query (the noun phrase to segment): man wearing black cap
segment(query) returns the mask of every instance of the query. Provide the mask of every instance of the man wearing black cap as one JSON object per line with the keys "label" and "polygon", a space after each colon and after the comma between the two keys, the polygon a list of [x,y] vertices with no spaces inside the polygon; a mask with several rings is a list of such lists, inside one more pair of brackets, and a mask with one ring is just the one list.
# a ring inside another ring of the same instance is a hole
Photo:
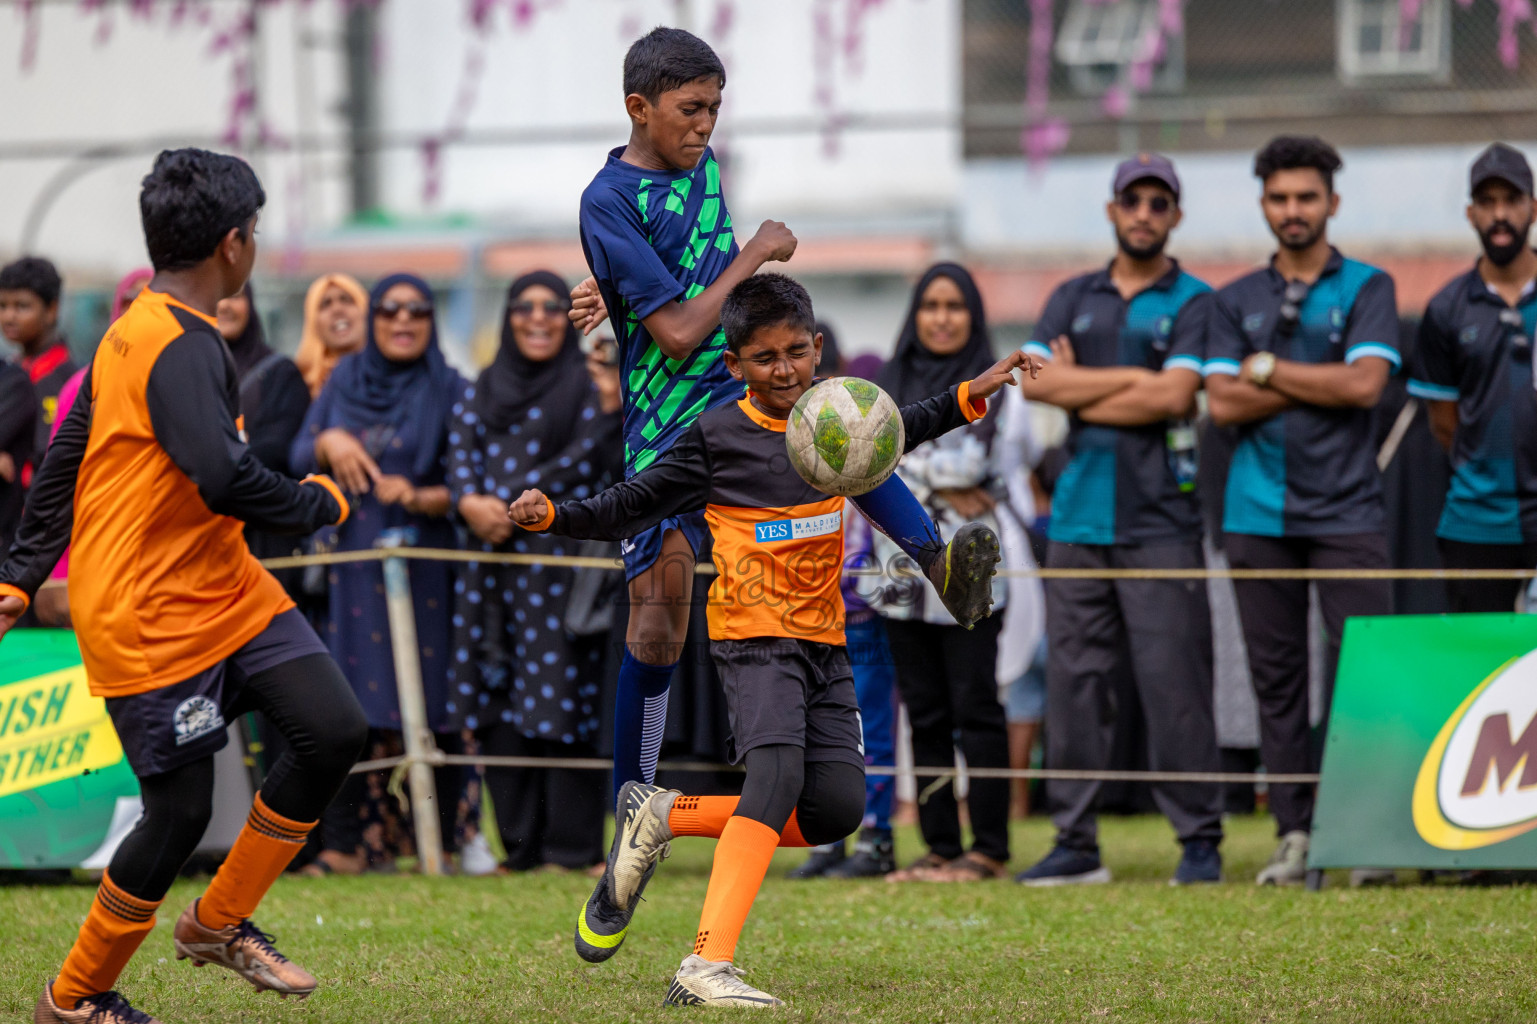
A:
{"label": "man wearing black cap", "polygon": [[[1498,142],[1482,152],[1472,166],[1467,217],[1479,237],[1484,253],[1469,271],[1452,280],[1430,301],[1421,324],[1409,392],[1426,401],[1434,434],[1452,456],[1453,472],[1437,533],[1444,566],[1465,569],[1530,569],[1537,565],[1537,393],[1533,390],[1532,339],[1537,326],[1537,255],[1527,244],[1533,220],[1533,175],[1525,158],[1517,150]],[[1451,580],[1447,589],[1453,612],[1511,612],[1523,584],[1518,580]]]}
{"label": "man wearing black cap", "polygon": [[[1255,175],[1262,181],[1261,208],[1279,247],[1269,264],[1219,290],[1208,335],[1205,371],[1211,415],[1218,424],[1240,427],[1225,492],[1225,547],[1233,569],[1382,569],[1389,560],[1371,413],[1389,376],[1400,364],[1396,303],[1392,279],[1376,268],[1343,257],[1327,240],[1327,224],[1340,205],[1332,179],[1343,163],[1334,148],[1316,137],[1281,136],[1273,140],[1255,156]],[[1238,580],[1235,589],[1259,711],[1261,760],[1273,774],[1316,771],[1346,617],[1390,613],[1392,593],[1386,580],[1328,580],[1316,584],[1328,638],[1322,715],[1315,744],[1309,725],[1308,582],[1300,580]],[[1262,884],[1298,883],[1304,880],[1314,798],[1312,785],[1270,784],[1269,795],[1281,843],[1256,880]]]}
{"label": "man wearing black cap", "polygon": [[[1107,211],[1119,248],[1107,267],[1066,282],[1053,292],[1025,350],[1047,362],[1038,379],[1025,382],[1025,397],[1059,406],[1071,413],[1070,460],[1054,491],[1047,566],[1076,569],[1159,569],[1204,567],[1201,520],[1195,492],[1195,397],[1200,385],[1212,291],[1163,252],[1180,215],[1180,182],[1169,159],[1145,152],[1117,166]],[[1132,677],[1147,721],[1150,767],[1163,771],[1214,771],[1219,762],[1214,726],[1211,623],[1205,586],[1197,581],[1056,579],[1047,582],[1047,764],[1058,769],[1106,769],[1115,728],[1112,693],[1119,678]],[[1053,850],[1016,879],[1030,886],[1104,882],[1111,876],[1100,860],[1095,813],[1099,782],[1052,782],[1048,788],[1057,834]],[[1185,848],[1173,880],[1182,883],[1219,881],[1220,795],[1216,785],[1160,784],[1153,793]]]}

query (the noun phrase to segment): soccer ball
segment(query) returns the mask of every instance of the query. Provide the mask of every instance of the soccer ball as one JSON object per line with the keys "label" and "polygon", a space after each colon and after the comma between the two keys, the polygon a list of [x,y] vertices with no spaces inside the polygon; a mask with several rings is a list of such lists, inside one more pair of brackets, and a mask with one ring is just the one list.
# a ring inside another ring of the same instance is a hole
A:
{"label": "soccer ball", "polygon": [[871,382],[855,377],[835,377],[819,382],[803,394],[790,413],[786,431],[786,443],[791,464],[805,481],[828,494],[847,497],[862,495],[883,483],[893,472],[905,449],[905,430],[897,405],[883,390]]}

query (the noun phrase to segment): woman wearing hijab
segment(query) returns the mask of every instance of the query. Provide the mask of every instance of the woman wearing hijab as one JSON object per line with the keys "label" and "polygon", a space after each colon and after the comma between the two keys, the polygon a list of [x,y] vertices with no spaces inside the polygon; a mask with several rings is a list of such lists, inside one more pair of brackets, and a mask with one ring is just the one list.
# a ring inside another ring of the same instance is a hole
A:
{"label": "woman wearing hijab", "polygon": [[[371,549],[386,530],[413,529],[417,547],[454,548],[454,530],[447,517],[451,499],[444,480],[449,413],[466,384],[446,362],[439,348],[431,289],[415,275],[397,274],[378,282],[370,296],[364,350],[342,359],[312,406],[289,454],[294,473],[327,472],[352,496],[354,511],[344,524],[316,535],[325,550]],[[367,562],[333,565],[329,571],[329,620],[322,634],[358,696],[374,734],[366,755],[397,742],[401,723],[381,564]],[[412,561],[410,577],[428,722],[445,749],[458,750],[456,735],[444,735],[452,567],[444,562]],[[366,789],[382,790],[380,781],[353,776],[323,820],[322,870],[356,871],[366,823],[370,859],[384,859],[380,832],[388,832],[389,821],[374,821],[375,805],[362,799]],[[439,811],[452,824],[458,796],[458,770],[438,770]],[[452,849],[452,827],[444,829],[444,845]]]}
{"label": "woman wearing hijab", "polygon": [[[928,585],[895,584],[883,588],[878,600],[895,666],[898,689],[909,712],[915,766],[953,768],[958,744],[969,767],[1007,768],[1008,750],[1005,716],[997,695],[996,662],[1006,594],[1001,578],[994,583],[994,613],[968,630],[956,624]],[[917,284],[895,352],[876,380],[901,407],[976,376],[995,362],[980,295],[969,272],[957,264],[941,263],[929,269]],[[1009,861],[1008,820],[1010,791],[1008,780],[971,778],[967,802],[975,842],[965,851],[953,783],[920,777],[919,823],[928,852],[908,869],[886,876],[891,880],[967,881],[1002,877]],[[906,454],[897,471],[934,516],[946,540],[968,521],[983,521],[997,530],[1000,506],[990,490],[994,483],[990,451],[997,427],[995,411],[978,421]],[[876,554],[887,565],[899,554],[895,545],[878,536]]]}
{"label": "woman wearing hijab", "polygon": [[[449,483],[457,507],[482,551],[560,556],[578,553],[570,539],[516,529],[507,516],[509,500],[536,485],[555,497],[588,497],[622,470],[618,370],[583,357],[578,332],[567,315],[569,287],[556,274],[538,270],[520,277],[509,286],[496,357],[456,407],[449,437]],[[455,586],[453,660],[449,670],[449,721],[474,733],[482,753],[501,756],[593,757],[599,729],[599,697],[606,635],[576,636],[570,632],[567,612],[575,576],[571,568],[536,565],[488,565],[464,563]],[[610,790],[602,773],[559,769],[486,768],[485,775],[510,870],[525,870],[548,864],[579,870],[604,862],[603,821]]]}
{"label": "woman wearing hijab", "polygon": [[326,274],[312,283],[306,294],[302,335],[294,360],[303,376],[312,398],[317,397],[342,357],[360,350],[364,344],[369,301],[368,294],[359,282],[347,274]]}

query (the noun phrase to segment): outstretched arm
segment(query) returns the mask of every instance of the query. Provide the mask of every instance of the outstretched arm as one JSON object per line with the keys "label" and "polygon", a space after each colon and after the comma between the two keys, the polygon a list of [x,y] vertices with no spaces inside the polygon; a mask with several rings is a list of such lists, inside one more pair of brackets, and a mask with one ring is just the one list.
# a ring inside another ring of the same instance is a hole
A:
{"label": "outstretched arm", "polygon": [[192,480],[209,510],[275,533],[302,534],[345,520],[348,510],[339,488],[328,477],[312,476],[301,483],[264,467],[241,438],[225,399],[227,356],[219,339],[211,330],[189,332],[162,350],[151,369],[145,399],[156,439],[175,465]]}
{"label": "outstretched arm", "polygon": [[1013,374],[1016,369],[1023,369],[1031,380],[1042,370],[1040,362],[1022,350],[1016,350],[1000,360],[978,377],[951,388],[943,394],[901,408],[905,437],[905,450],[910,451],[919,445],[981,418],[987,411],[987,400],[1002,388],[1016,383]]}
{"label": "outstretched arm", "polygon": [[581,539],[619,540],[631,537],[673,515],[701,509],[708,503],[710,480],[708,457],[698,423],[663,457],[636,476],[608,488],[591,498],[554,505],[540,489],[526,489],[508,510],[509,517],[518,526],[534,532],[549,532]]}

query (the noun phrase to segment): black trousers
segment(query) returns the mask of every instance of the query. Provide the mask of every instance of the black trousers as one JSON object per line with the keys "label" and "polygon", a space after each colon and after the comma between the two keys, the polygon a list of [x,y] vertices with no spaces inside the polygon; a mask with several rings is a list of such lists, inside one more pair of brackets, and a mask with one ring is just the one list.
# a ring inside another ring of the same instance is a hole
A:
{"label": "black trousers", "polygon": [[[1268,772],[1305,773],[1318,770],[1330,710],[1344,624],[1351,616],[1391,614],[1392,586],[1385,580],[1334,580],[1317,582],[1327,641],[1324,670],[1322,716],[1315,736],[1309,725],[1308,582],[1297,580],[1236,580],[1235,591],[1259,711],[1261,759]],[[1225,537],[1228,558],[1233,569],[1378,569],[1388,567],[1387,540],[1382,533],[1278,538],[1229,533]],[[1279,833],[1310,830],[1316,788],[1310,784],[1271,784],[1268,795]]]}
{"label": "black trousers", "polygon": [[[500,768],[487,766],[484,770],[484,787],[491,798],[508,869],[523,871],[549,863],[572,869],[583,869],[606,860],[603,842],[604,818],[611,790],[606,772],[557,768]],[[592,744],[571,744],[528,738],[513,723],[498,723],[475,732],[481,753],[494,756],[533,757],[595,757],[597,752]]]}
{"label": "black trousers", "polygon": [[[305,822],[319,818],[355,762],[367,732],[366,720],[349,683],[328,655],[316,654],[292,659],[250,676],[228,716],[261,710],[285,737],[286,748],[261,785],[261,799],[271,810],[291,820]],[[115,852],[107,871],[115,884],[132,895],[145,900],[161,900],[205,833],[212,811],[215,760],[211,755],[165,772],[139,778],[144,814]]]}
{"label": "black trousers", "polygon": [[[1008,768],[1007,728],[996,679],[997,643],[1003,616],[994,614],[968,631],[958,625],[940,625],[908,620],[886,619],[888,639],[896,670],[896,683],[909,714],[915,766],[953,768],[958,745],[969,767]],[[1008,816],[1010,780],[971,778],[969,785],[968,808],[976,852],[999,861],[1009,860]],[[954,785],[946,784],[929,791],[936,779],[919,777],[918,786],[928,797],[920,800],[918,809],[921,834],[931,851],[949,860],[960,856],[964,851]]]}
{"label": "black trousers", "polygon": [[[1437,538],[1444,569],[1537,569],[1537,544],[1479,544]],[[1527,584],[1526,580],[1446,580],[1450,610],[1454,613],[1482,613],[1513,612],[1518,597]]]}
{"label": "black trousers", "polygon": [[[1054,579],[1046,583],[1047,663],[1046,764],[1053,769],[1101,769],[1109,767],[1119,712],[1115,702],[1120,678],[1130,675],[1147,729],[1149,768],[1160,771],[1216,772],[1220,766],[1215,730],[1211,614],[1203,581]],[[1046,562],[1050,568],[1099,569],[1197,569],[1205,566],[1201,544],[1194,540],[1115,546],[1051,544]],[[1153,797],[1181,840],[1222,838],[1220,787],[1215,784],[1154,784]],[[1047,787],[1059,844],[1078,849],[1097,849],[1095,806],[1104,783],[1051,781]]]}

